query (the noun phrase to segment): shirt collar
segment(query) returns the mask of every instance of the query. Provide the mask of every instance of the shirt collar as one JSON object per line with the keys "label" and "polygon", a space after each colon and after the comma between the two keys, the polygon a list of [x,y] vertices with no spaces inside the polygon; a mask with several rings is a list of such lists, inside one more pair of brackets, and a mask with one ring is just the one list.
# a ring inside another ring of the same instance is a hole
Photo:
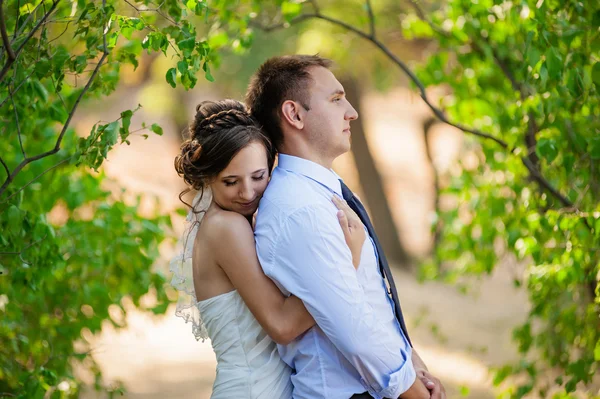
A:
{"label": "shirt collar", "polygon": [[327,187],[341,197],[342,193],[340,181],[340,177],[332,170],[324,167],[314,162],[301,158],[284,154],[279,154],[278,159],[278,168],[294,172],[305,176]]}

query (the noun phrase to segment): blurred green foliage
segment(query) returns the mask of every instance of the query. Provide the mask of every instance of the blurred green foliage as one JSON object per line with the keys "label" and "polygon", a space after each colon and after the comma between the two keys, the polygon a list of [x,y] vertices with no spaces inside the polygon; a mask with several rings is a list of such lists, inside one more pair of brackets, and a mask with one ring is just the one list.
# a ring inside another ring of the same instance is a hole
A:
{"label": "blurred green foliage", "polygon": [[[0,56],[0,112],[2,137],[0,154],[0,256],[0,393],[22,398],[77,397],[81,384],[73,375],[73,362],[82,362],[96,374],[96,389],[103,389],[101,375],[81,331],[99,332],[103,321],[122,326],[107,311],[112,304],[126,313],[121,299],[127,295],[140,307],[140,298],[150,290],[157,292],[154,312],[163,314],[169,301],[163,289],[164,278],[152,267],[170,224],[168,216],[140,216],[136,206],[105,190],[106,177],[97,172],[113,146],[130,142],[131,118],[138,108],[123,111],[117,120],[97,123],[90,132],[76,132],[68,126],[80,102],[90,98],[101,99],[115,90],[126,64],[135,69],[152,54],[164,55],[172,63],[165,76],[165,84],[190,90],[200,77],[213,81],[212,69],[222,67],[220,52],[242,55],[253,43],[257,25],[272,25],[276,31],[316,17],[325,42],[340,61],[353,63],[367,81],[383,86],[398,79],[385,58],[402,51],[399,43],[353,52],[355,40],[370,40],[369,2],[356,2],[357,12],[348,13],[338,2],[234,0],[94,1],[7,0],[2,3],[1,28],[6,31]],[[544,0],[536,1],[452,0],[433,11],[417,0],[408,3],[374,2],[374,26],[378,39],[389,40],[401,30],[406,39],[436,45],[415,73],[424,86],[445,86],[452,90],[433,104],[446,110],[449,119],[490,134],[506,145],[482,138],[466,139],[463,157],[444,185],[442,195],[456,199],[457,207],[440,211],[436,222],[443,233],[435,258],[423,267],[423,276],[451,281],[491,273],[504,257],[513,256],[524,264],[524,273],[514,283],[527,289],[532,306],[527,321],[513,333],[523,358],[519,364],[497,369],[494,382],[500,385],[509,375],[526,376],[502,395],[516,399],[535,392],[541,397],[570,398],[575,388],[590,387],[600,363],[600,295],[598,284],[600,257],[600,184],[598,179],[600,156],[600,88],[599,41],[600,10],[595,2]],[[330,35],[341,31],[356,39],[336,42]],[[326,14],[348,21],[346,27],[319,17]],[[149,124],[146,130],[162,135],[161,126]],[[304,36],[304,48],[309,48],[312,35]],[[410,3],[420,12],[406,11]]]}
{"label": "blurred green foliage", "polygon": [[437,48],[418,69],[417,75],[424,84],[449,86],[451,94],[439,100],[451,119],[485,131],[506,142],[506,149],[488,140],[467,140],[464,152],[476,155],[469,162],[460,160],[460,168],[450,176],[442,194],[457,200],[458,206],[438,214],[443,237],[436,253],[438,261],[427,264],[423,273],[455,281],[466,275],[483,275],[491,273],[504,257],[516,258],[524,267],[523,274],[515,278],[515,284],[528,290],[531,307],[527,321],[513,332],[522,358],[520,364],[503,367],[496,372],[494,383],[499,384],[512,374],[525,375],[524,382],[508,388],[504,397],[519,398],[534,392],[543,397],[567,398],[575,389],[589,387],[589,397],[599,397],[591,390],[600,364],[600,182],[600,8],[598,2],[558,1],[476,1],[451,0],[446,5],[422,18],[408,15],[403,24],[405,36],[434,40]]}
{"label": "blurred green foliage", "polygon": [[[138,307],[160,314],[165,313],[169,300],[163,287],[166,278],[155,268],[160,243],[164,241],[171,229],[171,217],[139,213],[140,197],[133,203],[125,201],[125,193],[109,193],[107,179],[99,169],[113,147],[126,142],[140,131],[161,135],[163,129],[157,124],[142,124],[142,129],[132,129],[131,120],[138,107],[123,111],[116,120],[96,123],[90,132],[75,132],[70,123],[80,103],[92,98],[101,100],[117,88],[124,65],[129,64],[135,69],[146,59],[145,54],[157,53],[170,58],[174,65],[165,76],[166,84],[193,88],[199,75],[211,80],[209,40],[218,48],[218,32],[200,39],[196,27],[207,12],[206,2],[196,1],[89,1],[9,0],[0,3],[0,28],[2,35],[0,58],[0,132],[0,338],[0,397],[37,398],[59,398],[78,397],[82,384],[74,375],[74,366],[81,364],[95,375],[95,389],[109,389],[111,395],[122,391],[121,387],[104,387],[100,371],[94,360],[94,347],[84,338],[100,331],[104,322],[121,329],[127,310],[122,299],[127,297]],[[146,293],[151,293],[152,301],[139,302]],[[237,29],[239,36],[243,39],[243,29]]]}

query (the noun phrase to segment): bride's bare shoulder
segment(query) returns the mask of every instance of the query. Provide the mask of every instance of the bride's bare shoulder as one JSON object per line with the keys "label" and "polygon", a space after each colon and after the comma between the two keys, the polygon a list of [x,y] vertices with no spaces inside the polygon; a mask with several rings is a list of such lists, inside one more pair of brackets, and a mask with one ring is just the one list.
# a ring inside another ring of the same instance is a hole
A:
{"label": "bride's bare shoulder", "polygon": [[242,234],[253,234],[251,226],[247,219],[242,215],[236,212],[228,211],[220,209],[220,210],[205,214],[202,228],[211,241],[216,240],[221,244],[224,243],[220,240],[229,239],[232,237],[238,237]]}

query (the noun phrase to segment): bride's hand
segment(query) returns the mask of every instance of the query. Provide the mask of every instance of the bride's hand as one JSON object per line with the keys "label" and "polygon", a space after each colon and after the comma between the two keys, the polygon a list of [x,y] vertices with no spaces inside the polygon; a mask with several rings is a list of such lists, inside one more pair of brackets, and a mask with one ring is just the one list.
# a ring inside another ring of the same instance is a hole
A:
{"label": "bride's hand", "polygon": [[365,230],[361,221],[357,214],[349,207],[347,203],[336,195],[333,195],[333,202],[340,211],[338,211],[338,219],[343,231],[345,240],[351,251],[353,260],[353,266],[357,269],[360,263],[360,257],[363,245],[366,238]]}

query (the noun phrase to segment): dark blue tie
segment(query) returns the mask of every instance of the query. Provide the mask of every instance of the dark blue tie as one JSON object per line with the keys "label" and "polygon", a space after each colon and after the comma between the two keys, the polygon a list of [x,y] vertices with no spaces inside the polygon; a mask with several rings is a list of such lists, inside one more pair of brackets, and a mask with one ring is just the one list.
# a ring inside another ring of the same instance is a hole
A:
{"label": "dark blue tie", "polygon": [[347,186],[340,180],[343,198],[347,202],[351,209],[355,211],[367,229],[367,230],[375,245],[378,255],[380,269],[384,277],[388,282],[389,288],[395,307],[396,317],[407,340],[412,348],[412,344],[409,337],[401,309],[396,288],[390,268],[369,217],[363,205]]}

